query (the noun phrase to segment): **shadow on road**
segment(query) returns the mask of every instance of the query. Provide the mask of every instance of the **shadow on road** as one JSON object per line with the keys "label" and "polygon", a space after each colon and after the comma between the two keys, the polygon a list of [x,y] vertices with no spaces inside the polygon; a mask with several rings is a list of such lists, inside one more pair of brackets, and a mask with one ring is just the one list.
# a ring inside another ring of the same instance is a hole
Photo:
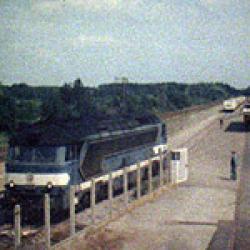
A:
{"label": "shadow on road", "polygon": [[241,133],[244,132],[248,132],[250,131],[250,127],[248,125],[248,127],[242,122],[231,122],[227,127],[225,130],[225,132],[237,132]]}
{"label": "shadow on road", "polygon": [[235,112],[234,110],[229,110],[221,109],[220,112],[226,114],[231,114]]}
{"label": "shadow on road", "polygon": [[230,242],[233,231],[233,221],[219,221],[218,224],[217,228],[206,250],[222,250],[229,249]]}
{"label": "shadow on road", "polygon": [[201,221],[187,221],[173,220],[169,220],[165,222],[165,225],[192,225],[190,226],[194,225],[207,226],[216,226],[218,225],[217,222]]}

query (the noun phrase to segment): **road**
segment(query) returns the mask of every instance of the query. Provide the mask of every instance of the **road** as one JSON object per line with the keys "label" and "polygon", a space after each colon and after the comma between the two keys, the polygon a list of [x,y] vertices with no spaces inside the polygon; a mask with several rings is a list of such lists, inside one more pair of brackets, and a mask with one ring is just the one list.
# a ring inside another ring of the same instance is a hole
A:
{"label": "road", "polygon": [[[237,181],[230,180],[230,155],[232,150],[238,152],[242,164],[243,161],[246,136],[242,128],[241,117],[234,117],[225,121],[224,129],[220,129],[218,120],[214,120],[209,123],[205,129],[201,130],[198,134],[194,131],[184,132],[183,137],[179,136],[177,141],[172,140],[172,145],[178,145],[183,144],[189,148],[190,162],[190,173],[189,180],[185,183],[164,193],[157,199],[144,205],[143,207],[137,208],[130,213],[125,215],[118,220],[109,224],[103,231],[82,241],[76,242],[73,249],[81,249],[84,244],[84,249],[152,249],[177,250],[181,249],[190,250],[200,250],[205,249],[214,250],[227,249],[230,244],[230,238],[233,228],[237,186]],[[196,135],[192,140],[185,143],[186,139],[190,133]]]}

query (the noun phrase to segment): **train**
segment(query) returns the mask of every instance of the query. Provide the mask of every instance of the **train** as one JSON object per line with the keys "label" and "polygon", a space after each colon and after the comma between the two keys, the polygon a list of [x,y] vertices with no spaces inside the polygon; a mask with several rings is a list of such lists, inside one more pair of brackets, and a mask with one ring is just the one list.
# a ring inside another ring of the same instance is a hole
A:
{"label": "train", "polygon": [[233,98],[225,100],[224,99],[223,106],[224,111],[231,111],[231,112],[236,110],[239,106],[245,102],[246,98],[245,96],[241,96]]}
{"label": "train", "polygon": [[[43,206],[43,199],[44,193],[49,192],[51,199],[51,209],[55,211],[59,209],[68,209],[69,205],[69,193],[70,185],[79,186],[92,178],[123,168],[150,158],[158,154],[158,150],[161,149],[164,156],[167,152],[167,135],[166,124],[156,116],[151,114],[145,114],[140,116],[130,115],[118,115],[108,118],[97,119],[96,117],[91,117],[72,120],[57,120],[38,123],[21,128],[9,139],[9,150],[7,160],[5,166],[5,199],[10,207],[16,204],[25,204],[25,206],[38,208]],[[75,198],[78,204],[86,203],[86,192],[78,190]],[[96,192],[100,194],[105,191],[104,184],[99,184],[96,188]],[[117,180],[114,184],[114,191],[122,188],[122,181]],[[129,183],[135,183],[135,178],[130,178]]]}

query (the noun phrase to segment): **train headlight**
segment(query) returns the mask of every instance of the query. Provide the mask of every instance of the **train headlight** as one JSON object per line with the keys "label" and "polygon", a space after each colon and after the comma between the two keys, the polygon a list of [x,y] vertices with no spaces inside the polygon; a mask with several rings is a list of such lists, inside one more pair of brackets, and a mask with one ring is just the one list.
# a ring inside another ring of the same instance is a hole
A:
{"label": "train headlight", "polygon": [[9,185],[12,189],[15,185],[14,180],[13,182],[12,179],[9,183]]}
{"label": "train headlight", "polygon": [[48,189],[52,189],[53,186],[52,182],[48,182],[47,185],[47,187]]}

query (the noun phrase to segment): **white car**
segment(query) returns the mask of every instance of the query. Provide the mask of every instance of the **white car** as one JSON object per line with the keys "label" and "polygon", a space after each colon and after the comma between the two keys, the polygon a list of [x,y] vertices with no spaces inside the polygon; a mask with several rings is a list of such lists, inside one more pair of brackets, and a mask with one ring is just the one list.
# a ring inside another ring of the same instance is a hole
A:
{"label": "white car", "polygon": [[245,98],[246,100],[245,96],[240,96],[238,97],[226,100],[223,103],[223,107],[225,111],[235,111],[243,102],[244,104]]}
{"label": "white car", "polygon": [[229,111],[233,111],[237,108],[238,104],[237,100],[235,99],[228,99],[230,100],[225,100],[223,103],[224,110]]}

